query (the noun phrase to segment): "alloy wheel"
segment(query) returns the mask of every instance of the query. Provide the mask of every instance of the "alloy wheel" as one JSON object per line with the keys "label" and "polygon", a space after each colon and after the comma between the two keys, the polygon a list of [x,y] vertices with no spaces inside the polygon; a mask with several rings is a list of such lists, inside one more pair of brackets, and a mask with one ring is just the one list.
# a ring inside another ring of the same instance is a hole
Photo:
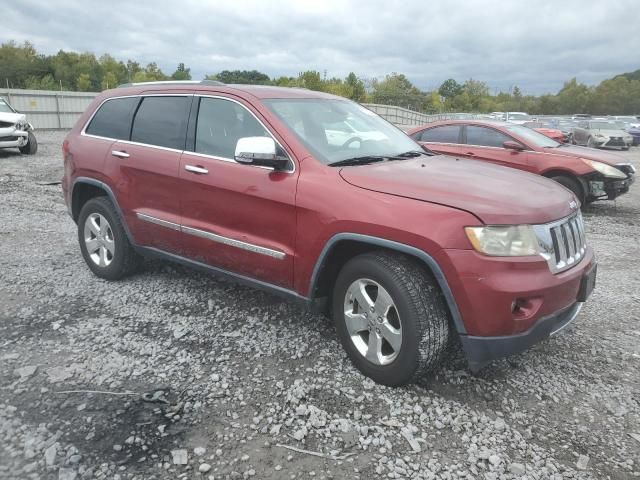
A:
{"label": "alloy wheel", "polygon": [[392,298],[385,288],[375,281],[368,279],[358,279],[351,284],[347,290],[344,301],[344,319],[349,336],[359,353],[372,363],[376,365],[386,365],[394,361],[400,352],[402,341],[402,327],[398,311]]}
{"label": "alloy wheel", "polygon": [[105,217],[98,213],[91,213],[85,221],[84,230],[84,240],[88,255],[94,263],[101,267],[106,267],[110,265],[113,260],[115,251],[115,242],[113,232],[110,225]]}

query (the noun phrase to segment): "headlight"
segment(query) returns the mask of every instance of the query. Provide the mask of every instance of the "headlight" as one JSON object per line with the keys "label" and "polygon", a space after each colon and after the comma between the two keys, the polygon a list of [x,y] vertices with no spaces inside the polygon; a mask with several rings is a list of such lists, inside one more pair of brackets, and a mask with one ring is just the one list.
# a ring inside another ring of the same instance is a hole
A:
{"label": "headlight", "polygon": [[614,167],[604,163],[592,160],[582,159],[583,163],[584,162],[592,168],[602,174],[606,177],[623,179],[627,177],[627,175],[621,171]]}
{"label": "headlight", "polygon": [[492,256],[528,256],[537,255],[539,252],[538,242],[533,229],[530,225],[520,225],[516,226],[495,226],[473,227],[466,227],[465,232],[475,250],[481,253]]}
{"label": "headlight", "polygon": [[594,134],[594,137],[597,138],[606,138],[606,136],[602,134],[598,133]]}

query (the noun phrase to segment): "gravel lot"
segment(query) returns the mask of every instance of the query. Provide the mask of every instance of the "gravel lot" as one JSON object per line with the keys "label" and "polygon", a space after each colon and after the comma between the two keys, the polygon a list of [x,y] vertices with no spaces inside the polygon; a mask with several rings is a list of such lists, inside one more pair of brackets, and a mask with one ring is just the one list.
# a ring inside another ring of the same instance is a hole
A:
{"label": "gravel lot", "polygon": [[[0,149],[0,479],[139,479],[344,478],[623,479],[640,477],[640,183],[618,201],[598,203],[586,212],[587,233],[599,261],[598,287],[571,329],[509,361],[500,361],[473,377],[461,364],[449,366],[421,386],[393,389],[376,385],[359,374],[345,358],[330,321],[270,295],[168,264],[147,261],[142,272],[128,280],[110,284],[93,276],[83,262],[77,242],[75,226],[66,212],[59,185],[42,185],[62,177],[61,144],[64,132],[38,132],[40,152],[32,158]],[[141,393],[166,388],[158,403],[143,402]],[[640,148],[622,154],[640,167]],[[320,455],[290,450],[281,445],[303,449]]]}

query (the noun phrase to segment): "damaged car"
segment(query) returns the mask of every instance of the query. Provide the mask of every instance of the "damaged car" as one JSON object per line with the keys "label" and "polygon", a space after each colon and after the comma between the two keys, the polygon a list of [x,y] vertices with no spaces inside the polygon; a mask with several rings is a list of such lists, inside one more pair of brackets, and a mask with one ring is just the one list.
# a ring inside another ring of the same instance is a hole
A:
{"label": "damaged car", "polygon": [[621,148],[623,150],[628,150],[633,143],[633,136],[622,129],[617,124],[604,120],[595,120],[593,121],[580,121],[574,131],[573,137],[576,144],[594,148],[611,147]]}
{"label": "damaged car", "polygon": [[18,148],[21,153],[31,155],[36,153],[38,147],[36,138],[33,132],[35,128],[26,120],[26,115],[18,112],[4,99],[0,97],[0,149],[11,148]]}
{"label": "damaged car", "polygon": [[557,142],[550,138],[525,126],[495,121],[467,120],[463,121],[440,121],[410,130],[409,135],[429,150],[444,155],[500,165],[530,172],[552,179],[571,190],[583,205],[599,200],[612,200],[628,191],[635,178],[635,167],[625,158],[614,153]]}

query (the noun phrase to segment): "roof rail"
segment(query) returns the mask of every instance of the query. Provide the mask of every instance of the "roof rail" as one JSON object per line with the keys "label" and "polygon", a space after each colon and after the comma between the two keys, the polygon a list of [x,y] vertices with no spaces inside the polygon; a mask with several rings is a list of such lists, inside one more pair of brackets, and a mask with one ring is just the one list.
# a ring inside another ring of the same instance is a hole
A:
{"label": "roof rail", "polygon": [[176,80],[164,81],[156,81],[138,82],[132,83],[132,82],[119,85],[117,88],[121,88],[134,86],[155,85],[178,85],[193,84],[210,85],[215,86],[226,85],[222,82],[213,80],[204,79],[206,80],[188,80],[180,81]]}

